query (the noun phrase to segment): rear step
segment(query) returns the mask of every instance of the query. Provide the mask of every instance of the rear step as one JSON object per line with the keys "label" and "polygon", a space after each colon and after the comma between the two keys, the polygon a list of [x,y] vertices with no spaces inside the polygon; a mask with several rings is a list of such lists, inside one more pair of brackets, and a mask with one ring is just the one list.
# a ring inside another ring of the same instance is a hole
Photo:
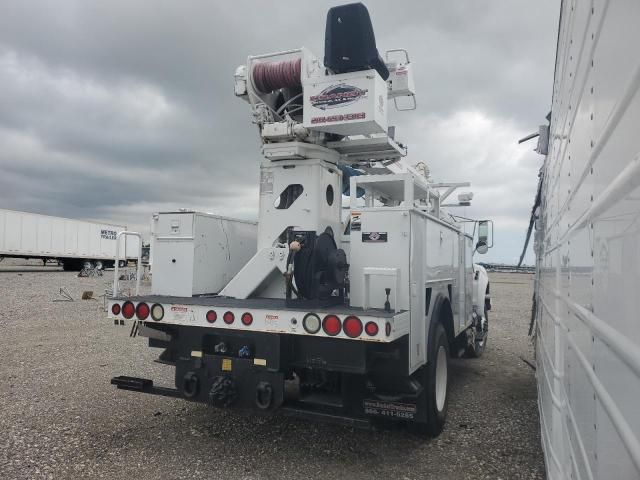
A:
{"label": "rear step", "polygon": [[301,395],[298,401],[299,403],[306,404],[313,406],[327,407],[339,409],[340,408],[344,408],[344,405],[342,397],[337,395],[321,392],[308,393],[310,394]]}
{"label": "rear step", "polygon": [[371,429],[374,427],[368,419],[355,418],[337,414],[321,412],[290,406],[283,406],[280,410],[281,413],[287,416],[299,418],[307,420],[311,418],[318,421],[357,428],[362,429]]}
{"label": "rear step", "polygon": [[164,396],[171,397],[181,398],[182,394],[177,389],[171,388],[153,386],[153,380],[127,376],[118,376],[112,378],[110,383],[120,389]]}

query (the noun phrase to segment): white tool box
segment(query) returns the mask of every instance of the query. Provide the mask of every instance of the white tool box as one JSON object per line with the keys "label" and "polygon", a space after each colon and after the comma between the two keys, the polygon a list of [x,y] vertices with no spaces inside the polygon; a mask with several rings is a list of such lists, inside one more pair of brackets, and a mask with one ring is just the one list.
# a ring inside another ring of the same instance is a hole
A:
{"label": "white tool box", "polygon": [[152,231],[153,270],[152,291],[153,295],[165,295],[187,297],[197,295],[218,293],[255,254],[257,247],[257,224],[200,212],[161,212],[154,216]]}

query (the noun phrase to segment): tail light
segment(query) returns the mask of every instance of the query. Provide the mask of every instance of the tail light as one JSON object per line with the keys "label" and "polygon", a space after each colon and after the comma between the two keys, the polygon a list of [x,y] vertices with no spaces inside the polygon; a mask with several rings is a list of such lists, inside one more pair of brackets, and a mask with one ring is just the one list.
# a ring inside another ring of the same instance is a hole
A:
{"label": "tail light", "polygon": [[135,315],[136,309],[132,302],[128,301],[122,305],[122,315],[127,319],[131,319]]}
{"label": "tail light", "polygon": [[119,303],[118,305],[117,303],[112,305],[111,311],[113,315],[119,315],[121,311],[121,307]]}
{"label": "tail light", "polygon": [[137,304],[136,310],[136,314],[139,320],[144,320],[149,317],[150,312],[150,308],[149,308],[148,304],[142,302]]}
{"label": "tail light", "polygon": [[375,322],[371,321],[366,323],[365,328],[365,332],[370,336],[375,336],[377,335],[379,331],[379,327],[378,326]]}
{"label": "tail light", "polygon": [[155,303],[151,308],[151,316],[154,321],[161,321],[164,316],[164,310],[163,305]]}
{"label": "tail light", "polygon": [[342,327],[340,319],[334,315],[327,315],[324,319],[322,323],[322,327],[324,331],[327,335],[334,336],[338,335],[340,332]]}
{"label": "tail light", "polygon": [[214,323],[217,319],[217,313],[213,310],[209,310],[206,314],[206,319],[208,323]]}
{"label": "tail light", "polygon": [[308,313],[303,319],[303,327],[307,333],[315,334],[319,331],[321,327],[321,323],[320,319],[316,314],[312,313]]}
{"label": "tail light", "polygon": [[391,325],[388,321],[385,326],[385,332],[386,336],[390,336],[391,332]]}
{"label": "tail light", "polygon": [[351,338],[355,338],[359,337],[362,333],[363,327],[362,323],[358,317],[350,316],[345,319],[343,327],[344,331],[347,336]]}
{"label": "tail light", "polygon": [[246,326],[248,326],[252,324],[253,320],[251,313],[247,312],[246,312],[242,315],[241,319],[242,323]]}
{"label": "tail light", "polygon": [[234,314],[230,311],[224,312],[223,319],[226,324],[231,324],[233,323],[235,318]]}

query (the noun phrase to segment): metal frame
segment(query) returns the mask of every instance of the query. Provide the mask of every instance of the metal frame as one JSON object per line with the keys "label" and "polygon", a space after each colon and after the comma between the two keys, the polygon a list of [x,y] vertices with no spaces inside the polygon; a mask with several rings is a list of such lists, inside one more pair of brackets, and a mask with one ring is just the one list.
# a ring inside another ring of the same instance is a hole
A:
{"label": "metal frame", "polygon": [[115,254],[114,277],[112,291],[113,298],[119,295],[118,287],[119,281],[118,277],[120,256],[119,258],[119,247],[120,243],[119,240],[121,236],[136,236],[139,240],[139,246],[140,246],[138,254],[136,274],[136,286],[135,295],[139,295],[140,284],[142,273],[142,236],[139,232],[125,231],[121,231],[116,236],[116,250]]}

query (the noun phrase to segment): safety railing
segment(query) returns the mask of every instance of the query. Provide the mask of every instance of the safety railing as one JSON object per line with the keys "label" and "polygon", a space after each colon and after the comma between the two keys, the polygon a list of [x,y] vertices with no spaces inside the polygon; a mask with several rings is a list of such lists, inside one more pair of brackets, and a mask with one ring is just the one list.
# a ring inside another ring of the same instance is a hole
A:
{"label": "safety railing", "polygon": [[[120,254],[120,238],[123,236],[136,236],[139,240],[139,244],[136,274],[136,283],[135,296],[139,295],[140,284],[142,273],[142,237],[140,233],[128,231],[120,231],[116,237],[116,247],[114,271],[114,276],[112,292],[113,297],[117,297],[119,293],[118,291]],[[126,258],[126,243],[125,245],[125,260]]]}

